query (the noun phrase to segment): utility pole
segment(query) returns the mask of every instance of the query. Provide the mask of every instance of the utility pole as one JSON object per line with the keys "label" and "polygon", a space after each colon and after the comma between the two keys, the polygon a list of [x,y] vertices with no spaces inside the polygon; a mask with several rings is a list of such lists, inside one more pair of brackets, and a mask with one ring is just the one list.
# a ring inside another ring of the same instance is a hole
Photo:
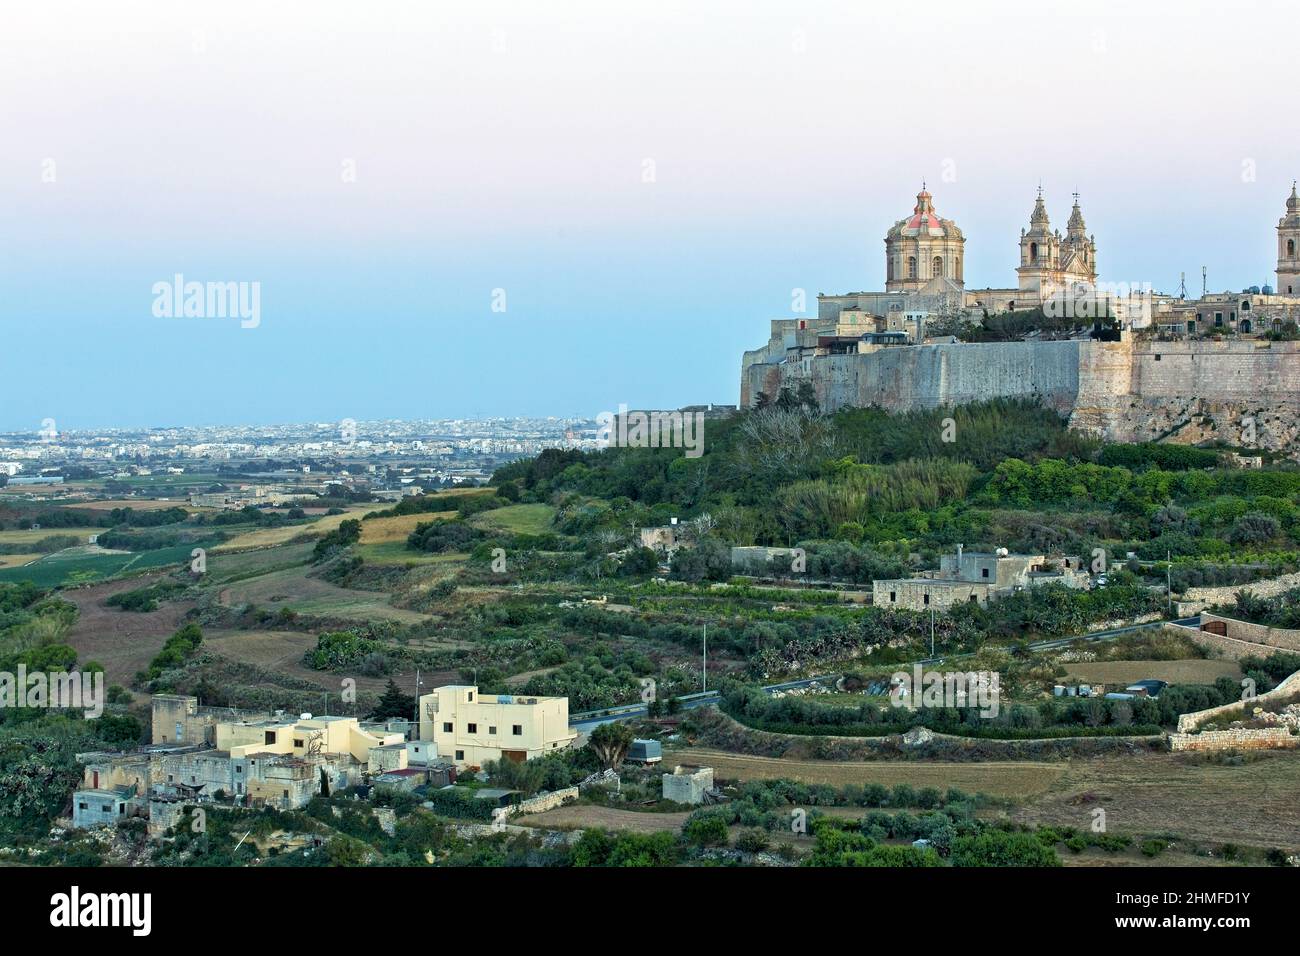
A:
{"label": "utility pole", "polygon": [[1172,611],[1171,570],[1172,565],[1171,554],[1171,550],[1167,550],[1167,598],[1169,611]]}
{"label": "utility pole", "polygon": [[707,623],[703,627],[703,669],[702,673],[703,683],[703,691],[707,693]]}
{"label": "utility pole", "polygon": [[935,658],[935,609],[932,605],[930,618],[931,658]]}

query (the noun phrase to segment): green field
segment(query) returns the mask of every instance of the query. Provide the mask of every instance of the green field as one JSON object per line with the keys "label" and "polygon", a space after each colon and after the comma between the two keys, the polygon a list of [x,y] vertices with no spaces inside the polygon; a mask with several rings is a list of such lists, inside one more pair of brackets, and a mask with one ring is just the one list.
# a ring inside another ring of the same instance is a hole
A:
{"label": "green field", "polygon": [[41,587],[51,587],[92,582],[123,574],[187,563],[194,547],[203,545],[199,544],[182,545],[138,553],[107,552],[91,547],[79,547],[53,553],[25,566],[0,570],[0,582],[14,582],[29,581]]}
{"label": "green field", "polygon": [[499,529],[517,534],[539,535],[550,531],[555,509],[550,505],[538,503],[513,505],[482,513],[474,517],[470,523],[483,530]]}

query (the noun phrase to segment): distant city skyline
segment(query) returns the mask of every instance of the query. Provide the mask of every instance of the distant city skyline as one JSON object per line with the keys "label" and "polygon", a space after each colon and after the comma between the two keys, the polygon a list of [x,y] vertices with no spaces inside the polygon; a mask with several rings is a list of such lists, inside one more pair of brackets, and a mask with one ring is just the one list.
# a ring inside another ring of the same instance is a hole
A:
{"label": "distant city skyline", "polygon": [[[13,10],[0,43],[1,206],[6,236],[0,254],[0,430],[38,429],[46,417],[68,428],[232,423],[596,414],[603,409],[737,402],[737,357],[775,318],[816,313],[816,294],[884,288],[881,236],[911,209],[924,179],[939,213],[965,230],[968,287],[1012,285],[1016,245],[1041,182],[1054,227],[1062,228],[1076,190],[1097,240],[1099,276],[1176,293],[1181,272],[1196,295],[1206,265],[1212,292],[1273,283],[1275,227],[1300,164],[1290,113],[1290,11],[1284,3],[1095,3],[1068,14],[1025,0],[991,11],[947,1],[876,11],[813,1],[795,14],[775,3],[661,4],[629,11],[578,1],[558,12],[515,1],[452,9],[398,2],[384,19],[348,4],[139,4],[128,11],[57,2]],[[179,275],[202,284],[258,284],[261,314],[254,328],[228,317],[158,317],[153,289]]]}

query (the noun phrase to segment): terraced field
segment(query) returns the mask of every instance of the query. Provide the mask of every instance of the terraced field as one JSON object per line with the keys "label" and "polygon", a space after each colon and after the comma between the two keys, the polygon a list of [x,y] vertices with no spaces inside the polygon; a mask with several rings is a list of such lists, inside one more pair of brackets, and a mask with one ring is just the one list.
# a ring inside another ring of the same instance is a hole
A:
{"label": "terraced field", "polygon": [[287,608],[302,614],[362,621],[380,619],[414,622],[423,620],[424,616],[414,612],[393,607],[388,594],[342,588],[308,575],[307,567],[295,567],[236,582],[220,590],[219,603],[231,606],[254,604],[258,607],[273,610]]}
{"label": "terraced field", "polygon": [[305,524],[297,524],[274,528],[260,529],[240,534],[212,550],[217,553],[272,547],[289,543],[298,538],[318,538],[331,531],[336,530],[341,522],[350,518],[359,519],[370,507],[356,506],[340,514],[323,516],[316,520]]}
{"label": "terraced field", "polygon": [[456,517],[457,511],[451,511],[405,515],[370,519],[362,522],[361,544],[367,545],[391,543],[395,542],[404,545],[407,537],[418,525],[440,519],[449,520]]}
{"label": "terraced field", "polygon": [[517,534],[539,535],[551,530],[551,524],[555,511],[552,506],[538,503],[512,505],[478,514],[469,520],[472,525],[483,530],[499,529]]}

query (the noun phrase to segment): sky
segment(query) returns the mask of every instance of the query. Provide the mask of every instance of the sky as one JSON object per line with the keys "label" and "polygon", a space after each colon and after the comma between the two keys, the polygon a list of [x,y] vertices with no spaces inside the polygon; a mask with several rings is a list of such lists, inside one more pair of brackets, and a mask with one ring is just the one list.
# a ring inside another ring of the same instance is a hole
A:
{"label": "sky", "polygon": [[[1157,291],[1199,290],[1204,265],[1212,292],[1274,282],[1276,224],[1300,164],[1294,109],[1292,14],[1284,3],[932,1],[880,12],[861,2],[396,2],[41,2],[5,10],[0,55],[0,430],[147,426],[526,415],[592,415],[608,409],[738,401],[740,353],[766,341],[769,319],[794,316],[793,297],[884,288],[883,237],[926,181],[938,212],[964,230],[968,286],[1014,286],[1018,240],[1041,182],[1053,226],[1063,229],[1077,190],[1105,281],[1150,282]],[[157,285],[183,282],[257,284],[258,319],[164,313]]]}

